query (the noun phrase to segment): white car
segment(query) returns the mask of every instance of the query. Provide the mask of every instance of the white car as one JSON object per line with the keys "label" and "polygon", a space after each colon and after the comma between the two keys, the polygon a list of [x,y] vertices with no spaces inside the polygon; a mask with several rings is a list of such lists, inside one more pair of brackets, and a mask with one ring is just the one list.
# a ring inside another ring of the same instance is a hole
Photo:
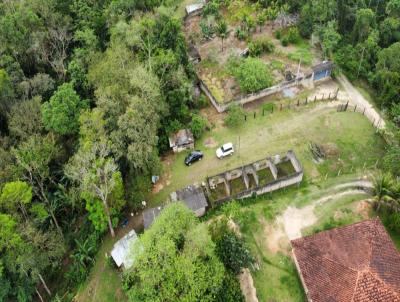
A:
{"label": "white car", "polygon": [[216,154],[219,159],[223,158],[229,155],[232,155],[234,152],[233,144],[231,143],[226,143],[221,147],[216,150]]}

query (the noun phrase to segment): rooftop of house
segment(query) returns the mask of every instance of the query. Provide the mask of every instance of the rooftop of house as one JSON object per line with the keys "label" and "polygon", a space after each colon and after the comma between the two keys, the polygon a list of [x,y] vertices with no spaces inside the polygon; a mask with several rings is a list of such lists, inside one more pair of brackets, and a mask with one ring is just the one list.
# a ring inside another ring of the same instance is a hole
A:
{"label": "rooftop of house", "polygon": [[194,137],[192,133],[189,129],[182,129],[180,130],[169,137],[169,139],[170,147],[183,145],[191,143],[195,142],[194,141]]}
{"label": "rooftop of house", "polygon": [[309,300],[315,302],[367,302],[371,301],[378,302],[389,301],[393,302],[400,301],[400,255],[385,229],[380,220],[377,218],[318,233],[314,235],[297,239],[291,241],[293,252],[299,272]]}
{"label": "rooftop of house", "polygon": [[331,61],[325,61],[323,62],[313,66],[313,68],[312,66],[313,72],[320,72],[326,70],[332,69],[334,67],[334,63]]}
{"label": "rooftop of house", "polygon": [[195,211],[203,208],[207,206],[208,205],[206,199],[203,189],[201,187],[194,185],[190,185],[190,186],[172,193],[171,196],[171,200],[174,201],[181,201],[185,203],[187,207],[193,211]]}
{"label": "rooftop of house", "polygon": [[134,260],[134,258],[131,254],[131,250],[133,246],[137,239],[137,235],[135,231],[136,230],[131,230],[130,232],[114,244],[113,250],[111,251],[111,255],[115,262],[118,267],[120,267],[123,265],[125,269],[129,269],[133,264]]}

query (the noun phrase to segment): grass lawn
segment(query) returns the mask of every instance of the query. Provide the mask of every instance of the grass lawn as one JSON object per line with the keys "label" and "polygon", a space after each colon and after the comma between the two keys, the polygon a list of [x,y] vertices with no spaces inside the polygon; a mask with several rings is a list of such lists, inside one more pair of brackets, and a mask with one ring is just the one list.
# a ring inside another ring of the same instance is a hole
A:
{"label": "grass lawn", "polygon": [[121,276],[117,269],[110,265],[107,260],[105,255],[110,253],[114,244],[118,239],[107,235],[104,239],[100,249],[96,257],[94,265],[86,282],[81,285],[75,298],[74,301],[79,302],[112,302],[116,301],[121,302],[129,301],[122,290],[122,281]]}
{"label": "grass lawn", "polygon": [[[305,178],[300,187],[292,187],[243,202],[244,223],[240,223],[244,237],[260,265],[260,269],[252,273],[260,301],[304,301],[304,293],[295,268],[291,260],[288,246],[272,252],[267,245],[275,239],[269,237],[266,231],[272,226],[276,216],[283,212],[288,205],[302,207],[327,194],[335,193],[332,189],[336,184],[363,177],[378,164],[377,159],[381,158],[384,151],[384,143],[367,119],[363,115],[351,112],[338,113],[334,108],[328,108],[317,105],[308,105],[293,110],[279,111],[263,116],[258,112],[255,119],[250,112],[247,119],[238,129],[225,128],[218,120],[212,130],[204,135],[202,139],[196,141],[196,148],[204,151],[204,159],[187,168],[184,164],[184,158],[188,152],[170,155],[164,163],[164,173],[161,180],[165,185],[159,192],[150,195],[149,202],[151,206],[163,203],[171,192],[191,184],[204,182],[205,178],[275,154],[284,154],[288,149],[293,149],[304,168]],[[115,240],[107,236],[104,240],[87,282],[82,285],[74,301],[81,302],[89,302],[128,301],[121,288],[121,274],[108,264],[105,255],[110,252]],[[332,224],[331,217],[339,220],[332,223],[350,223],[361,218],[355,203],[363,196],[343,197],[321,207],[315,208],[315,214],[318,218],[314,228],[323,228]],[[320,165],[315,163],[308,147],[310,140],[321,145],[328,145],[333,152],[329,153],[327,159]],[[216,158],[215,151],[218,146],[229,141],[234,144],[236,154],[221,160]],[[259,170],[260,182],[274,179],[268,168],[265,175]],[[224,184],[220,184],[212,194],[226,196]],[[205,219],[219,212],[219,208],[208,213]],[[396,236],[395,241],[400,248],[400,236]],[[311,227],[304,234],[315,230]]]}
{"label": "grass lawn", "polygon": [[[349,174],[373,167],[382,156],[384,152],[384,142],[366,118],[361,114],[350,112],[337,113],[335,109],[311,105],[301,107],[297,110],[276,111],[272,114],[264,116],[257,114],[255,120],[251,113],[238,129],[230,129],[219,123],[201,139],[196,141],[196,149],[204,151],[204,159],[189,167],[184,165],[184,159],[188,152],[172,155],[164,165],[164,173],[163,178],[168,180],[162,190],[149,196],[150,205],[157,205],[165,201],[171,192],[194,183],[200,183],[208,177],[275,154],[283,154],[290,149],[294,150],[304,169],[305,174],[310,182],[316,182],[344,174]],[[333,146],[336,152],[330,156],[322,164],[316,165],[308,148],[309,141],[322,145]],[[222,159],[218,159],[215,154],[216,148],[227,142],[233,142],[235,150],[235,155]],[[215,147],[206,147],[205,143],[211,140],[215,142]]]}

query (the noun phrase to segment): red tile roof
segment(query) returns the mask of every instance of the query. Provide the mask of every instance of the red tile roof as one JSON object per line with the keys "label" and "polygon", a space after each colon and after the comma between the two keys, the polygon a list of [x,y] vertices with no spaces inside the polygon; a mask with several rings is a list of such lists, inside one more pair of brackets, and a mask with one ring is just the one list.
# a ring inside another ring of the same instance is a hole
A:
{"label": "red tile roof", "polygon": [[315,302],[400,302],[400,255],[379,219],[377,218],[315,234],[311,236],[301,238],[291,241],[293,252],[299,272],[309,300]]}

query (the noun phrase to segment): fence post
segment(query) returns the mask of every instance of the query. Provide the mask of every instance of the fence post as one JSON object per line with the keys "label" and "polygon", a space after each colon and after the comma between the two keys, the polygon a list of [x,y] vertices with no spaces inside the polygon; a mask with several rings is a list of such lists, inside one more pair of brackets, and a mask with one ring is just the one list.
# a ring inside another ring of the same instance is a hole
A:
{"label": "fence post", "polygon": [[298,99],[297,106],[299,106],[299,101]]}
{"label": "fence post", "polygon": [[254,112],[254,120],[256,117],[256,112]]}
{"label": "fence post", "polygon": [[330,92],[328,98],[330,101],[331,97],[331,93]]}
{"label": "fence post", "polygon": [[[272,114],[274,110],[274,106],[271,106],[271,112]],[[274,105],[274,104],[273,103],[273,105]]]}
{"label": "fence post", "polygon": [[265,115],[264,111],[264,107],[262,110],[262,115],[264,116]]}
{"label": "fence post", "polygon": [[335,97],[336,101],[337,100],[338,92],[339,92],[339,88],[337,88],[336,94]]}
{"label": "fence post", "polygon": [[357,105],[355,105],[354,109],[354,113],[355,111],[356,113]]}
{"label": "fence post", "polygon": [[306,97],[305,104],[309,103],[308,102],[308,97]]}
{"label": "fence post", "polygon": [[345,110],[343,111],[347,111],[348,106],[349,102],[348,100],[345,106]]}
{"label": "fence post", "polygon": [[315,103],[316,101],[317,96],[315,94],[314,101]]}
{"label": "fence post", "polygon": [[363,115],[365,115],[365,108],[364,106]]}
{"label": "fence post", "polygon": [[244,115],[244,120],[247,121],[247,115]]}

